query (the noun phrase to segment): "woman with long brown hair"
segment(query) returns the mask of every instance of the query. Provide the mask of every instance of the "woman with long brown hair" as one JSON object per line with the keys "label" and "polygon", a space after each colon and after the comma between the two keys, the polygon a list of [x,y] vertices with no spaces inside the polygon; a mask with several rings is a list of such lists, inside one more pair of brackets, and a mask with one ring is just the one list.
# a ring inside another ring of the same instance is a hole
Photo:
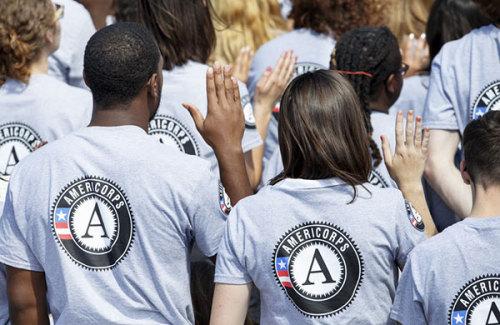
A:
{"label": "woman with long brown hair", "polygon": [[[291,81],[282,98],[279,119],[279,144],[283,159],[284,170],[256,195],[241,200],[228,217],[225,234],[218,251],[215,278],[216,285],[211,320],[212,324],[241,324],[245,316],[252,283],[260,290],[262,305],[261,324],[316,324],[320,323],[353,324],[380,324],[387,323],[397,281],[398,269],[403,267],[408,253],[416,244],[424,239],[424,221],[397,189],[383,189],[367,183],[371,168],[368,136],[363,112],[356,94],[350,83],[336,72],[322,70],[304,74]],[[423,152],[420,124],[418,120],[415,135],[410,127],[406,143],[419,155]],[[415,171],[409,178],[419,180],[426,159],[419,159],[417,164],[420,175]]]}

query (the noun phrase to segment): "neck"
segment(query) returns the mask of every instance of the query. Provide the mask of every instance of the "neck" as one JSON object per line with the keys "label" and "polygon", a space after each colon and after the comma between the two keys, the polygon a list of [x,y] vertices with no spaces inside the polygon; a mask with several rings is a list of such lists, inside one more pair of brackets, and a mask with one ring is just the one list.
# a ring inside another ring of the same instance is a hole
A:
{"label": "neck", "polygon": [[100,126],[107,127],[131,125],[137,126],[148,132],[148,127],[150,119],[145,108],[147,104],[136,97],[130,104],[118,104],[106,106],[102,106],[94,103],[93,115],[89,126]]}
{"label": "neck", "polygon": [[31,74],[48,74],[49,65],[48,64],[48,60],[49,56],[47,53],[43,52],[38,57],[31,65],[30,70]]}
{"label": "neck", "polygon": [[471,212],[471,217],[476,217],[480,218],[500,216],[500,204],[498,203],[498,199],[500,196],[500,185],[495,185],[489,186],[486,190],[480,185],[473,187],[474,193],[474,201],[473,206]]}

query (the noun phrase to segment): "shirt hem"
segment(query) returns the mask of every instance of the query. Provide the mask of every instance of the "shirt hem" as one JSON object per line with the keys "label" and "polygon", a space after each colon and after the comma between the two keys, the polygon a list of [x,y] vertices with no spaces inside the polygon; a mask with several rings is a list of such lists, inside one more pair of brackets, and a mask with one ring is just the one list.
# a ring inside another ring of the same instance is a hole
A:
{"label": "shirt hem", "polygon": [[258,140],[255,140],[243,146],[242,147],[244,153],[248,152],[262,145],[263,145],[263,141],[259,138]]}
{"label": "shirt hem", "polygon": [[44,272],[43,268],[35,266],[33,266],[33,264],[16,261],[5,257],[6,256],[0,256],[0,263],[1,263],[5,265],[21,269],[26,270],[38,272]]}
{"label": "shirt hem", "polygon": [[252,279],[242,278],[231,277],[225,276],[215,275],[214,281],[215,283],[228,284],[242,285],[245,284],[252,283]]}

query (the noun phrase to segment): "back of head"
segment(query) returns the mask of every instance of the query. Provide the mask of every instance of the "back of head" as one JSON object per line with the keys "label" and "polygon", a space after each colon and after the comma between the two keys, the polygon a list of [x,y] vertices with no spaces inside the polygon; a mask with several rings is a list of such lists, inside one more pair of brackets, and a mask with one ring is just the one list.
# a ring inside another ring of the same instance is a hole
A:
{"label": "back of head", "polygon": [[385,1],[379,0],[292,0],[292,10],[289,16],[294,22],[294,28],[308,28],[318,33],[331,35],[333,37],[339,37],[348,30],[358,27],[372,25],[379,25],[382,21],[383,10],[385,7]]}
{"label": "back of head", "polygon": [[465,165],[473,183],[477,186],[482,186],[486,188],[489,186],[500,186],[500,111],[490,111],[478,119],[470,122],[465,129],[463,139],[463,146]]}
{"label": "back of head", "polygon": [[473,0],[480,6],[482,11],[496,24],[500,24],[500,0]]}
{"label": "back of head", "polygon": [[467,34],[472,30],[491,23],[492,21],[487,15],[482,12],[480,6],[473,0],[436,0],[433,5],[428,20],[426,32],[430,53],[430,61],[438,54],[444,44],[462,37]]}
{"label": "back of head", "polygon": [[155,38],[158,43],[160,50],[164,60],[164,68],[170,70],[177,66],[183,65],[190,60],[202,63],[206,63],[210,56],[215,46],[215,33],[210,14],[210,1],[206,0],[139,0],[139,17],[142,22]]}
{"label": "back of head", "polygon": [[30,69],[31,65],[38,57],[43,49],[47,46],[46,37],[47,32],[56,28],[55,8],[50,0],[1,0],[0,5],[0,85],[8,78],[19,80],[23,82],[28,82],[30,77]]}
{"label": "back of head", "polygon": [[430,10],[433,0],[391,0],[391,12],[388,19],[387,25],[396,36],[401,43],[405,35],[412,33],[418,36],[423,33],[424,33]]}
{"label": "back of head", "polygon": [[230,64],[234,63],[241,49],[246,46],[250,47],[253,51],[257,50],[260,46],[274,37],[279,33],[286,29],[286,21],[281,17],[280,8],[277,0],[248,0],[244,1],[224,0],[212,0],[214,12],[213,19],[213,23],[215,27],[217,40],[213,55],[211,61],[219,61],[225,64]]}
{"label": "back of head", "polygon": [[294,79],[286,89],[281,100],[279,123],[279,141],[284,167],[284,171],[270,182],[274,184],[285,178],[321,179],[338,177],[352,186],[366,183],[371,167],[368,149],[368,137],[363,121],[363,114],[356,95],[350,83],[337,73],[332,71],[318,70],[319,71],[306,73]]}
{"label": "back of head", "polygon": [[[387,27],[362,27],[350,31],[346,33],[338,40],[332,60],[330,68],[342,71],[361,72],[365,72],[369,74],[347,74],[345,76],[350,82],[358,95],[365,113],[365,121],[367,130],[370,134],[373,130],[371,124],[370,117],[371,111],[369,106],[370,100],[379,88],[387,79],[390,75],[395,73],[401,68],[402,62],[402,58],[397,39]],[[381,160],[381,155],[375,143],[371,140],[372,155],[377,165]]]}
{"label": "back of head", "polygon": [[154,40],[147,30],[137,23],[118,23],[99,30],[89,41],[86,47],[84,61],[84,74],[85,80],[93,95],[94,101],[100,109],[116,104],[126,104],[136,97],[154,73],[157,73],[160,60],[160,53]]}

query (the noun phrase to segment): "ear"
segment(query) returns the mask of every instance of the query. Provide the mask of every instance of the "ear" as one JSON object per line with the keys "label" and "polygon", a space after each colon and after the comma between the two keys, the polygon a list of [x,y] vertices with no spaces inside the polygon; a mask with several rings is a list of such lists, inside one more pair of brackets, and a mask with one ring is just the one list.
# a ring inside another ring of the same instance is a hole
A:
{"label": "ear", "polygon": [[387,78],[385,83],[387,92],[391,94],[398,93],[400,85],[400,82],[395,74],[392,74]]}
{"label": "ear", "polygon": [[48,29],[45,35],[45,39],[46,43],[50,46],[54,44],[56,41],[55,29]]}
{"label": "ear", "polygon": [[160,88],[162,87],[160,79],[158,74],[156,73],[150,77],[150,78],[148,82],[148,91],[155,99],[159,97],[160,95]]}
{"label": "ear", "polygon": [[465,160],[462,160],[460,163],[460,172],[463,180],[465,184],[470,185],[471,183],[471,178],[469,173],[468,173],[466,164]]}

